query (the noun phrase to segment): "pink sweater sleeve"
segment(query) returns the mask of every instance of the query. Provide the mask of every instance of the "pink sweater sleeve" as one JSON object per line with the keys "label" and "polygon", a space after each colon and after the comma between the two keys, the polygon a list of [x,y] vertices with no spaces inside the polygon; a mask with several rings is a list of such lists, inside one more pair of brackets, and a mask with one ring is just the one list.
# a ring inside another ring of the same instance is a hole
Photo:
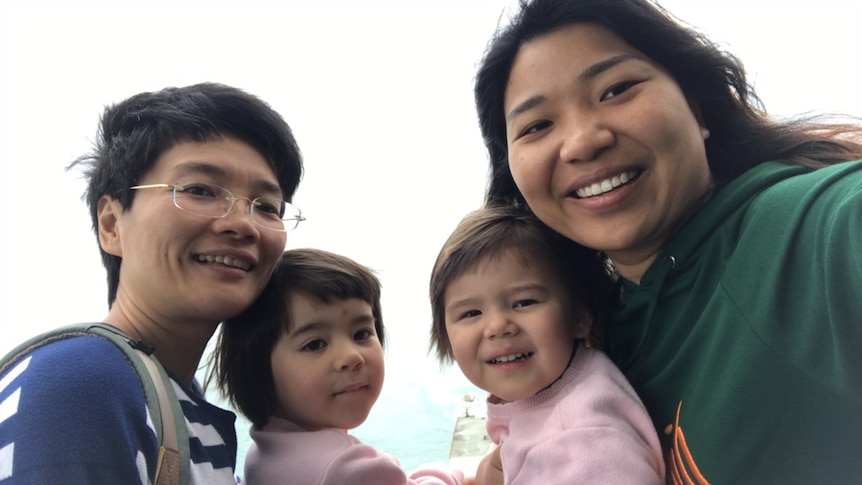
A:
{"label": "pink sweater sleeve", "polygon": [[442,464],[426,464],[407,476],[398,464],[390,457],[377,451],[368,445],[358,444],[345,450],[331,463],[324,477],[323,484],[339,485],[349,483],[387,485],[419,484],[426,485],[461,485],[463,478],[462,472]]}

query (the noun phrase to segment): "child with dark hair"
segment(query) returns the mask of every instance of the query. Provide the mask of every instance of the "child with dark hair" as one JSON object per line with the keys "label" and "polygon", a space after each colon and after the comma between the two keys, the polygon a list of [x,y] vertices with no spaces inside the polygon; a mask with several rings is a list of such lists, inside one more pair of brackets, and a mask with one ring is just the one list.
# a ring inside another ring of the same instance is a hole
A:
{"label": "child with dark hair", "polygon": [[544,226],[541,222],[517,208],[484,208],[468,215],[445,243],[434,266],[430,287],[433,314],[432,343],[441,361],[456,361],[470,382],[489,392],[487,426],[488,435],[497,447],[480,465],[476,483],[501,464],[506,484],[566,483],[663,483],[664,465],[657,433],[638,396],[614,364],[596,347],[603,319],[615,300],[614,284],[604,262]]}
{"label": "child with dark hair", "polygon": [[250,485],[291,483],[326,484],[462,484],[463,474],[444,465],[427,464],[407,476],[395,459],[362,443],[347,432],[364,422],[381,391],[384,377],[383,345],[385,340],[380,301],[380,283],[370,270],[343,256],[316,249],[298,249],[285,252],[261,298],[245,312],[224,322],[215,361],[219,385],[228,397],[252,422],[251,436],[254,441],[245,460],[245,482]]}

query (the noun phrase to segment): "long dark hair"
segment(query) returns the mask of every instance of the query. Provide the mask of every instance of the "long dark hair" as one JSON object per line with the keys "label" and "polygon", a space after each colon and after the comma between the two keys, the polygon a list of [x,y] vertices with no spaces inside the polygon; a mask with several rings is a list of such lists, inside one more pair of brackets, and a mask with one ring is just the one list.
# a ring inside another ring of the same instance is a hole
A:
{"label": "long dark hair", "polygon": [[710,131],[705,147],[715,187],[719,189],[753,166],[771,160],[782,160],[815,168],[862,157],[862,128],[858,124],[830,122],[824,118],[804,117],[786,121],[777,121],[768,117],[747,78],[741,62],[696,31],[683,25],[658,5],[646,0],[520,0],[520,10],[508,25],[500,29],[491,40],[478,70],[474,91],[481,131],[490,157],[492,173],[487,196],[487,203],[526,205],[509,172],[504,109],[504,96],[513,62],[522,45],[562,26],[577,22],[595,23],[610,30],[671,73],[689,100],[699,108],[705,125]]}

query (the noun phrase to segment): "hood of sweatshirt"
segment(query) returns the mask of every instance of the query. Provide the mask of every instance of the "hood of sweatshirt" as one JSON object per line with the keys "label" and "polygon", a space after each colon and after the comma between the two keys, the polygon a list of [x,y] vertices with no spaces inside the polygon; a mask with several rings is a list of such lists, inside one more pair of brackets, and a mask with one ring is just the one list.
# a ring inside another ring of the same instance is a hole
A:
{"label": "hood of sweatshirt", "polygon": [[[606,343],[605,351],[627,376],[637,361],[645,345],[663,345],[662,337],[653,330],[662,323],[660,315],[663,302],[674,299],[674,307],[691,291],[694,301],[698,298],[693,289],[700,285],[710,285],[704,281],[704,275],[721,275],[723,262],[719,254],[732,252],[747,209],[763,190],[783,180],[813,170],[806,167],[778,162],[767,162],[754,167],[716,193],[669,241],[642,277],[639,284],[622,278],[623,306],[612,318],[605,331]],[[660,356],[663,352],[649,352]]]}

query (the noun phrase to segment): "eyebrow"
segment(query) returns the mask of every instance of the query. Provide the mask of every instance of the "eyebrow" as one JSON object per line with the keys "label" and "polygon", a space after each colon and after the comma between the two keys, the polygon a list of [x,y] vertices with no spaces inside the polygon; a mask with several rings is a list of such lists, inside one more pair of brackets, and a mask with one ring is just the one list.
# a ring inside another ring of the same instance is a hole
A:
{"label": "eyebrow", "polygon": [[[591,80],[606,71],[625,61],[634,60],[639,59],[635,55],[626,53],[613,56],[598,62],[584,69],[578,76],[578,80],[583,82]],[[517,116],[544,103],[548,99],[540,94],[532,97],[517,105],[510,111],[506,118],[508,123]]]}
{"label": "eyebrow", "polygon": [[290,332],[290,338],[293,338],[302,334],[312,332],[318,329],[321,329],[332,325],[320,321],[316,321],[304,325]]}
{"label": "eyebrow", "polygon": [[620,54],[609,58],[594,64],[588,67],[581,72],[577,78],[581,81],[587,81],[610,69],[623,62],[631,60],[637,60],[638,58],[634,55],[626,53],[627,54]]}
{"label": "eyebrow", "polygon": [[476,305],[477,298],[469,297],[452,302],[444,307],[444,313],[450,313],[461,308],[466,307],[472,306]]}
{"label": "eyebrow", "polygon": [[[228,172],[221,167],[209,162],[192,160],[184,162],[174,167],[174,171],[180,175],[199,174],[224,179],[229,178]],[[281,187],[277,184],[264,180],[260,180],[255,182],[256,189],[274,194],[282,195]]]}
{"label": "eyebrow", "polygon": [[514,294],[527,291],[536,291],[546,293],[549,291],[547,285],[543,283],[539,282],[530,282],[525,284],[524,284],[513,287],[508,290],[510,294]]}
{"label": "eyebrow", "polygon": [[[299,335],[312,332],[321,329],[337,326],[337,324],[326,321],[313,321],[295,329],[295,330],[290,331],[290,338],[293,338]],[[361,314],[350,320],[348,324],[350,327],[354,326],[372,324],[375,322],[373,315],[369,314]]]}

